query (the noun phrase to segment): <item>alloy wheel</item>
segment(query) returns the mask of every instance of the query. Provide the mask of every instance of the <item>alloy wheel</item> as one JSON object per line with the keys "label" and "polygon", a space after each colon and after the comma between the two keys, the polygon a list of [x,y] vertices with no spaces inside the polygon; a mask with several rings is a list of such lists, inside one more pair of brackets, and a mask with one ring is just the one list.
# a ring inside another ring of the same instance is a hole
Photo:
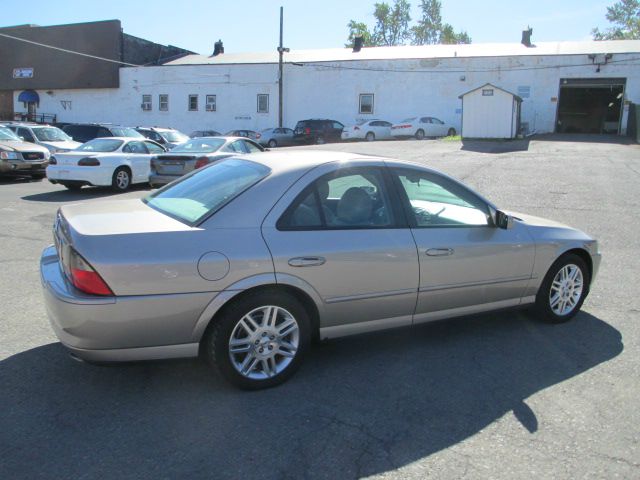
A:
{"label": "alloy wheel", "polygon": [[580,300],[583,291],[584,281],[582,270],[576,264],[567,264],[560,269],[552,281],[549,296],[549,305],[551,309],[556,315],[561,316],[567,315],[573,311]]}

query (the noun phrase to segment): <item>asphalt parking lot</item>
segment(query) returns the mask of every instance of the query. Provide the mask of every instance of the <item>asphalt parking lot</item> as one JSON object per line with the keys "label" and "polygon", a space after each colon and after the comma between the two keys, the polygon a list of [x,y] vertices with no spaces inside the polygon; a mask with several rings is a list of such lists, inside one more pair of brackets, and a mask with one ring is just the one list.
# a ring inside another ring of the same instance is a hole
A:
{"label": "asphalt parking lot", "polygon": [[[400,141],[325,145],[326,149],[385,155],[423,162],[465,181],[504,209],[527,212],[569,224],[599,238],[603,257],[600,273],[581,313],[569,324],[548,325],[535,322],[523,312],[503,312],[344,339],[315,347],[296,376],[280,388],[250,393],[233,389],[195,360],[144,363],[102,368],[71,361],[52,333],[44,311],[37,266],[41,250],[52,241],[51,227],[57,207],[76,200],[97,201],[117,194],[104,189],[84,189],[77,194],[45,182],[0,179],[0,319],[0,479],[37,478],[193,478],[383,478],[640,478],[640,304],[638,284],[640,233],[640,146],[611,138],[551,136],[515,142]],[[148,190],[137,188],[119,197],[140,197]]]}

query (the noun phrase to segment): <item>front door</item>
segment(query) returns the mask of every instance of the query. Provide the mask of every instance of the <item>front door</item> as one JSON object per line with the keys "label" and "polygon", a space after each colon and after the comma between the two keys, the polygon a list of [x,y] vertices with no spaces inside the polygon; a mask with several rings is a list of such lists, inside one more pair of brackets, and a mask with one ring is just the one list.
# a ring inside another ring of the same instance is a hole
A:
{"label": "front door", "polygon": [[394,192],[383,172],[381,162],[372,162],[371,166],[353,168],[339,163],[326,164],[305,175],[274,209],[263,225],[263,234],[272,254],[277,280],[287,277],[302,281],[316,291],[322,302],[321,336],[326,337],[344,335],[362,330],[377,329],[410,324],[415,306],[419,272],[415,243],[393,198]]}
{"label": "front door", "polygon": [[394,178],[406,205],[418,251],[420,266],[420,282],[415,322],[441,318],[448,314],[469,312],[518,305],[531,276],[536,246],[525,227],[515,222],[513,228],[506,230],[497,228],[492,224],[488,205],[474,193],[455,181],[434,173],[416,169],[396,169]]}

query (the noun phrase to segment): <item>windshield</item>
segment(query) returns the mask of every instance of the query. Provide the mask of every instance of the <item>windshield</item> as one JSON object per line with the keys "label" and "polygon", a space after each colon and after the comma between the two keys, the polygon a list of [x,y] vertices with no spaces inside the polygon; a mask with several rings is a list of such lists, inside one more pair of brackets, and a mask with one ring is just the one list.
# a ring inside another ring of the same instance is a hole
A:
{"label": "windshield", "polygon": [[94,139],[82,145],[76,149],[76,151],[99,152],[114,152],[123,144],[123,140],[113,139]]}
{"label": "windshield", "polygon": [[132,128],[128,127],[108,127],[113,136],[122,137],[145,138],[144,136]]}
{"label": "windshield", "polygon": [[166,141],[171,142],[184,142],[190,139],[189,138],[188,136],[178,131],[161,131],[163,132],[158,132]]}
{"label": "windshield", "polygon": [[41,127],[39,128],[32,128],[33,133],[39,141],[72,141],[71,137],[70,137],[60,129],[56,127]]}
{"label": "windshield", "polygon": [[170,216],[191,224],[196,224],[207,215],[215,212],[270,173],[270,169],[265,166],[249,161],[231,158],[214,163],[208,167],[189,175],[165,188],[151,194],[143,199],[146,204]]}
{"label": "windshield", "polygon": [[178,146],[171,150],[171,153],[210,153],[216,151],[224,145],[225,141],[224,139],[205,138],[196,138]]}
{"label": "windshield", "polygon": [[9,129],[5,127],[0,127],[0,140],[2,140],[21,141],[19,137],[16,135]]}

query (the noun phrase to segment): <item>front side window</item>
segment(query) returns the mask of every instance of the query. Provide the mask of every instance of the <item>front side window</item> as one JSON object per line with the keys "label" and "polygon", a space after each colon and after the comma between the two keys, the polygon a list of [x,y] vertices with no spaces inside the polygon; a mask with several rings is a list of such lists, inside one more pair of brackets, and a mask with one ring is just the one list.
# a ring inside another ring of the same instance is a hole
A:
{"label": "front side window", "polygon": [[487,205],[466,188],[447,179],[430,173],[411,170],[402,170],[396,172],[400,183],[408,199],[412,216],[417,227],[436,227],[485,226],[489,225],[489,213]]}
{"label": "front side window", "polygon": [[257,113],[268,113],[269,111],[269,95],[267,94],[258,94],[257,97]]}
{"label": "front side window", "polygon": [[198,95],[196,94],[192,94],[188,96],[188,110],[191,111],[197,111],[198,109]]}
{"label": "front side window", "polygon": [[216,110],[216,95],[206,95],[206,111],[211,112],[215,112]]}
{"label": "front side window", "polygon": [[278,223],[278,228],[285,230],[312,229],[390,228],[396,224],[387,190],[380,170],[376,168],[357,168],[355,169],[343,169],[318,179],[303,191],[287,210]]}
{"label": "front side window", "polygon": [[374,114],[374,94],[360,94],[359,99],[359,114]]}
{"label": "front side window", "polygon": [[190,224],[195,224],[217,211],[267,176],[271,172],[268,167],[249,161],[230,158],[212,164],[206,168],[199,170],[144,198],[146,204],[174,218]]}
{"label": "front side window", "polygon": [[255,153],[263,151],[257,146],[253,143],[249,141],[244,140],[242,141],[244,145],[246,150],[250,153]]}
{"label": "front side window", "polygon": [[145,141],[144,143],[149,153],[155,154],[164,153],[165,150],[159,145],[150,141]]}
{"label": "front side window", "polygon": [[159,110],[162,111],[168,111],[169,109],[169,95],[167,94],[160,94],[159,97]]}
{"label": "front side window", "polygon": [[139,154],[145,154],[149,153],[144,143],[140,141],[132,141],[123,147],[122,151],[126,153]]}

